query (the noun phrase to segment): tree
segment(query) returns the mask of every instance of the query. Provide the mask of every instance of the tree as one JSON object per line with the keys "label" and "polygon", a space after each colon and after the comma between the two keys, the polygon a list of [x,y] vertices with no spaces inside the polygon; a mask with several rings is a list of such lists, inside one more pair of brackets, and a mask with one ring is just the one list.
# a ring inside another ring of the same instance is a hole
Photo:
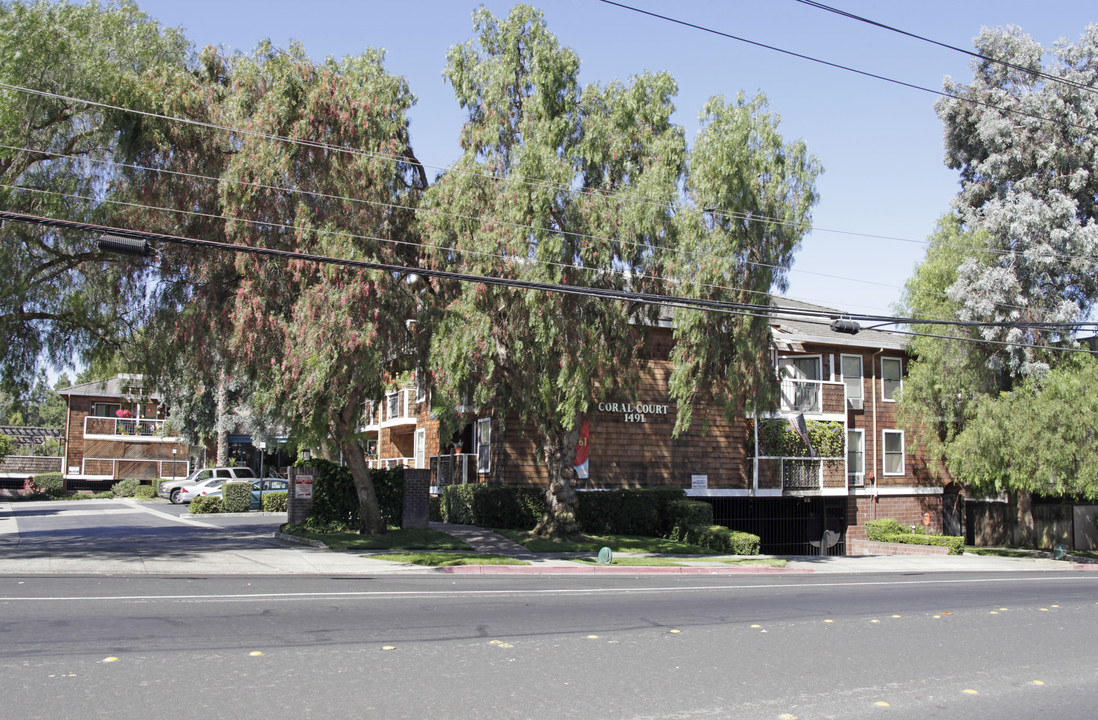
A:
{"label": "tree", "polygon": [[[208,168],[202,174],[217,173],[218,185],[192,190],[192,202],[217,208],[215,222],[190,230],[202,237],[293,252],[416,266],[419,250],[411,225],[412,211],[427,181],[409,146],[406,112],[413,99],[404,80],[386,72],[380,51],[314,64],[299,44],[282,51],[264,43],[252,56],[221,57],[207,50],[197,71],[165,79],[173,103],[233,131],[183,130],[171,124],[149,129],[158,146],[146,152],[148,161]],[[363,533],[385,532],[359,437],[366,400],[381,398],[385,376],[403,359],[413,340],[407,321],[416,317],[419,301],[416,282],[401,274],[372,272],[303,260],[177,251],[168,262],[173,272],[160,296],[159,330],[209,358],[203,371],[190,377],[209,392],[224,381],[250,386],[251,407],[282,418],[304,437],[336,444],[351,472],[359,496]],[[170,371],[160,372],[171,385]]]}
{"label": "tree", "polygon": [[[188,48],[178,31],[164,29],[139,11],[134,3],[125,1],[105,6],[93,1],[84,5],[12,2],[0,4],[0,80],[11,86],[0,92],[0,181],[0,205],[8,210],[92,222],[104,219],[103,198],[109,198],[120,171],[112,165],[139,125],[138,116],[71,99],[144,108],[143,82],[147,72],[158,66],[184,64]],[[114,351],[136,324],[146,266],[99,253],[87,234],[8,222],[0,230],[0,263],[5,269],[5,281],[0,287],[0,380],[10,389],[28,389],[43,362],[59,368],[71,365],[74,356]]]}
{"label": "tree", "polygon": [[[962,190],[953,203],[967,231],[983,230],[987,253],[964,259],[947,294],[957,303],[960,319],[981,321],[1074,322],[1087,315],[1098,292],[1098,172],[1098,25],[1091,25],[1076,44],[1063,41],[1053,48],[1044,48],[1017,28],[984,31],[974,40],[977,53],[1001,61],[973,60],[974,80],[965,86],[948,79],[936,108],[945,126],[946,165],[960,171]],[[1009,343],[990,355],[989,362],[1013,376],[1045,372],[1055,359],[1046,352],[1026,346],[1064,340],[1069,334],[1047,330],[985,327],[983,338]]]}
{"label": "tree", "polygon": [[[510,279],[614,290],[667,291],[667,276],[680,271],[690,293],[712,297],[711,283],[768,291],[773,277],[749,262],[788,266],[791,250],[804,230],[816,167],[799,146],[782,147],[761,99],[728,107],[716,99],[705,108],[706,128],[694,151],[698,170],[690,172],[683,130],[669,122],[676,85],[667,74],[649,74],[580,90],[577,80],[579,59],[549,32],[540,12],[520,4],[503,20],[482,9],[473,14],[477,39],[450,50],[446,75],[468,116],[460,138],[465,155],[429,189],[421,215],[434,266]],[[437,323],[430,357],[436,405],[449,412],[468,401],[504,420],[511,411],[532,428],[548,474],[547,511],[536,531],[552,538],[575,533],[576,496],[570,480],[581,419],[596,396],[635,383],[644,355],[646,328],[657,320],[657,308],[577,295],[546,293],[496,285],[436,283],[443,312]],[[703,395],[704,379],[725,374],[722,363],[758,369],[755,360],[729,357],[752,344],[742,337],[756,333],[765,345],[766,321],[716,321],[683,314],[677,384],[671,389],[679,404],[679,429],[689,425],[689,404]],[[793,229],[776,234],[721,215],[724,210],[792,218]],[[678,194],[683,183],[695,194],[694,205],[683,204]],[[736,351],[724,352],[714,347],[729,337]],[[682,250],[699,259],[685,264],[674,254]],[[797,189],[785,184],[797,175],[804,181]],[[765,169],[774,180],[748,174]]]}

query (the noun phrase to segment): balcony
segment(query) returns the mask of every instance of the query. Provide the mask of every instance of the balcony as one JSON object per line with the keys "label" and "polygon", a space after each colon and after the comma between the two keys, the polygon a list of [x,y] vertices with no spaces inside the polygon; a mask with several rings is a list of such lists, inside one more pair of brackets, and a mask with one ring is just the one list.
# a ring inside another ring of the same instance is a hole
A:
{"label": "balcony", "polygon": [[382,403],[380,421],[380,427],[391,427],[403,425],[413,425],[417,424],[418,403],[416,397],[416,389],[409,388],[387,393]]}
{"label": "balcony", "polygon": [[834,382],[785,378],[780,383],[780,413],[785,415],[792,414],[802,414],[806,416],[816,416],[835,415],[845,418],[846,408],[845,385],[841,382]]}
{"label": "balcony", "polygon": [[90,416],[85,418],[84,427],[84,437],[126,437],[138,440],[178,442],[178,437],[164,435],[166,420],[162,419],[145,419],[98,417]]}
{"label": "balcony", "polygon": [[756,488],[769,494],[794,495],[846,495],[848,482],[845,458],[769,457],[759,457],[757,461]]}
{"label": "balcony", "polygon": [[395,458],[386,458],[382,459],[372,458],[367,459],[367,467],[374,470],[389,469],[400,467],[407,467],[411,468],[415,466],[415,459],[411,457],[399,457]]}
{"label": "balcony", "polygon": [[462,454],[433,456],[429,458],[429,466],[431,473],[431,480],[432,492],[436,492],[443,487],[450,485],[474,483],[478,481],[477,468],[477,455],[472,453],[460,453]]}

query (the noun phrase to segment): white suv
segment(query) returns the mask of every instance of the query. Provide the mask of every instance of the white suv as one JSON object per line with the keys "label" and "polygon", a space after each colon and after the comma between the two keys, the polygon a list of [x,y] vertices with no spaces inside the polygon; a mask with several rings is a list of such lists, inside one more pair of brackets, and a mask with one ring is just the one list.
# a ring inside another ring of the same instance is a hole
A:
{"label": "white suv", "polygon": [[197,470],[185,478],[180,480],[162,482],[159,487],[158,495],[168,499],[174,504],[182,503],[181,492],[184,487],[189,487],[201,482],[217,478],[222,478],[226,481],[231,480],[238,480],[249,481],[257,477],[249,467],[220,467],[218,468],[208,468]]}

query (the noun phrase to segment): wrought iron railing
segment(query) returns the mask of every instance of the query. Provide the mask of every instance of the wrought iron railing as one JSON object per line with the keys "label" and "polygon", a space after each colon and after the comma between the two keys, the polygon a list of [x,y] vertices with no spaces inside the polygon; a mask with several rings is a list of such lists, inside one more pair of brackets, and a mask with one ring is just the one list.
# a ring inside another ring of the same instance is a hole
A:
{"label": "wrought iron railing", "polygon": [[84,436],[93,435],[127,436],[136,437],[163,437],[165,428],[166,420],[158,419],[114,418],[89,416],[85,418]]}

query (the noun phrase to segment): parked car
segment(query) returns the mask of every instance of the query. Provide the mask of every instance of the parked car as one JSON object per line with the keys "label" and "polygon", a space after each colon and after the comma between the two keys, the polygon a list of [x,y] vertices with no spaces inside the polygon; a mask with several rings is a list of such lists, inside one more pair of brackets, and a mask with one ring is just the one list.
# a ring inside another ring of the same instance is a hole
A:
{"label": "parked car", "polygon": [[183,479],[170,481],[161,483],[157,495],[169,499],[174,505],[183,502],[183,489],[211,479],[232,480],[250,480],[256,477],[254,473],[249,467],[224,467],[206,468],[195,471]]}
{"label": "parked car", "polygon": [[[288,481],[283,479],[265,478],[252,481],[250,508],[260,509],[263,507],[262,496],[272,493],[284,493],[288,492]],[[212,497],[222,497],[223,493],[221,488],[207,492],[203,496]]]}

